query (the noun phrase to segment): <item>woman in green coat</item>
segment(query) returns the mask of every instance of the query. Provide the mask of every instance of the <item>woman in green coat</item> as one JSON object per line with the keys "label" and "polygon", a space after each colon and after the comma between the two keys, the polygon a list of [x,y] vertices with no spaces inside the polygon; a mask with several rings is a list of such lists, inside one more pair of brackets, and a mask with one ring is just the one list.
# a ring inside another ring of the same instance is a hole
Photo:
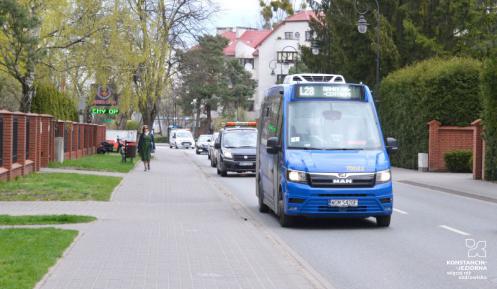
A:
{"label": "woman in green coat", "polygon": [[150,132],[147,125],[143,125],[142,131],[138,144],[138,152],[140,155],[141,159],[144,164],[144,169],[145,171],[150,170],[150,166],[151,152],[155,149],[155,145],[153,136]]}

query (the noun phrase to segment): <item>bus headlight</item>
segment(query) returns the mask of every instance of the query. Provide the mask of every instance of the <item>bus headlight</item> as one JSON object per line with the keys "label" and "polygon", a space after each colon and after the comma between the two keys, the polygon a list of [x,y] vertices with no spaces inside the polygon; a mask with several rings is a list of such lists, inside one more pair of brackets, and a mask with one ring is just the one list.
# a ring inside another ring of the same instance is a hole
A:
{"label": "bus headlight", "polygon": [[307,176],[305,172],[298,171],[292,170],[288,170],[287,172],[288,180],[292,182],[305,183],[307,182]]}
{"label": "bus headlight", "polygon": [[390,170],[386,170],[382,171],[376,172],[376,183],[379,184],[386,183],[391,181],[391,174]]}

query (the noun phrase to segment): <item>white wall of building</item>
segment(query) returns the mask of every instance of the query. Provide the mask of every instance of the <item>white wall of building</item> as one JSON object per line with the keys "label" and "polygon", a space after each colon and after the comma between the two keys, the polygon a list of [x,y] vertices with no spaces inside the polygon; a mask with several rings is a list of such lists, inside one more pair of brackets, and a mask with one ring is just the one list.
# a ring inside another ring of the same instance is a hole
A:
{"label": "white wall of building", "polygon": [[[294,65],[290,64],[277,63],[277,51],[294,51],[293,47],[300,53],[300,46],[310,46],[310,42],[306,40],[306,31],[310,30],[308,22],[304,21],[299,22],[286,22],[277,28],[258,48],[258,56],[255,57],[255,73],[258,84],[255,99],[255,110],[258,112],[266,91],[271,87],[277,83],[277,74],[288,74],[288,70]],[[295,39],[285,39],[285,32],[292,32]],[[274,67],[275,75],[271,75],[272,69],[270,66]],[[299,33],[299,39],[295,38],[295,33]],[[286,47],[291,46],[292,48]]]}

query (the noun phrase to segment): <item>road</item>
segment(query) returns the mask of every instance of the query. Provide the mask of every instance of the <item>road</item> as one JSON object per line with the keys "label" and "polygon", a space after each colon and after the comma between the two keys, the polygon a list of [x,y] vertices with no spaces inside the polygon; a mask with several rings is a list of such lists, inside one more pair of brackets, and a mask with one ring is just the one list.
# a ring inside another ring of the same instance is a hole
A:
{"label": "road", "polygon": [[[231,175],[225,178],[217,176],[215,169],[211,168],[206,155],[196,155],[191,151],[174,151],[173,153],[181,153],[206,175],[209,182],[213,182],[231,198],[247,209],[247,218],[258,223],[285,243],[291,251],[299,256],[325,279],[337,289],[417,289],[421,288],[476,289],[497,288],[497,204],[458,196],[405,184],[394,182],[395,210],[391,226],[387,228],[377,228],[373,219],[355,220],[302,220],[293,228],[281,228],[273,214],[262,214],[257,211],[257,202],[253,175]],[[486,253],[486,257],[469,257],[465,239],[472,239],[476,241],[486,241],[486,248],[480,243],[478,249],[470,252]],[[483,276],[486,280],[462,280],[450,273]],[[479,263],[469,263],[480,267],[457,267],[465,264],[460,262],[479,261]]]}

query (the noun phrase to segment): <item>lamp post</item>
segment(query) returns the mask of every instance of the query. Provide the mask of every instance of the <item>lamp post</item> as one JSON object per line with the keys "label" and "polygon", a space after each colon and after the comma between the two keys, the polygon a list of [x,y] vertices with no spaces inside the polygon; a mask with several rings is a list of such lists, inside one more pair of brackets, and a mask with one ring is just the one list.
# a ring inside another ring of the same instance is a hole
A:
{"label": "lamp post", "polygon": [[[377,46],[376,53],[376,73],[375,88],[375,92],[377,96],[377,100],[379,99],[380,77],[380,50],[381,52],[380,44],[380,33],[381,29],[380,24],[381,19],[380,18],[380,6],[378,0],[374,0],[377,9],[376,22],[377,22],[376,27]],[[358,0],[355,0],[355,4],[359,15],[359,18],[357,24],[358,32],[362,34],[366,34],[369,25],[364,15],[368,12],[368,10],[362,11],[362,12],[358,10]]]}

